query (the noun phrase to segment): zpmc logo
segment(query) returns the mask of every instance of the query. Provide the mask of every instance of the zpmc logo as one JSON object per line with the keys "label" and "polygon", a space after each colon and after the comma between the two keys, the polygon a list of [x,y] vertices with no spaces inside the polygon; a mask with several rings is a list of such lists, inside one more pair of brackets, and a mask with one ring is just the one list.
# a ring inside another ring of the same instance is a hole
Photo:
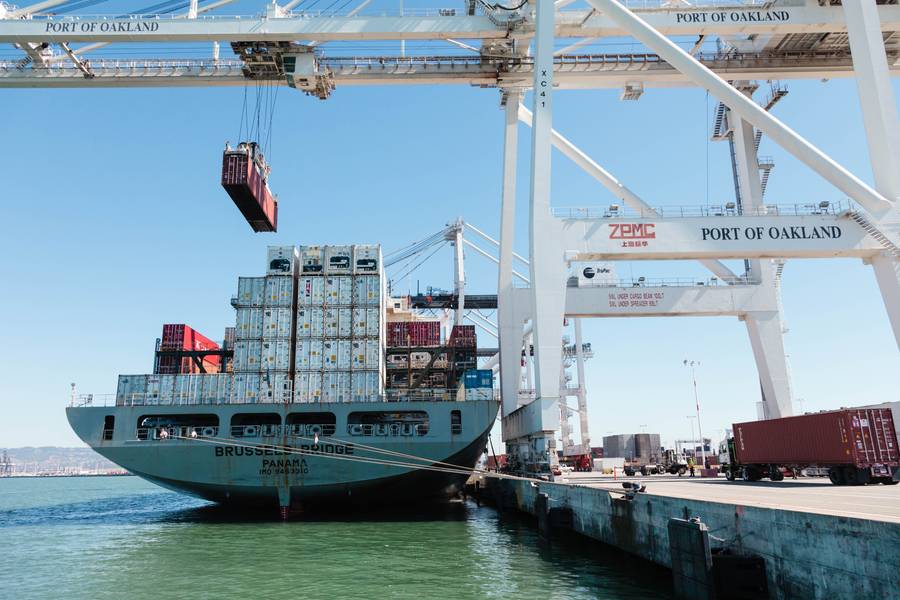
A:
{"label": "zpmc logo", "polygon": [[609,239],[655,239],[655,224],[649,223],[632,224],[626,223],[620,224],[609,224],[611,229]]}

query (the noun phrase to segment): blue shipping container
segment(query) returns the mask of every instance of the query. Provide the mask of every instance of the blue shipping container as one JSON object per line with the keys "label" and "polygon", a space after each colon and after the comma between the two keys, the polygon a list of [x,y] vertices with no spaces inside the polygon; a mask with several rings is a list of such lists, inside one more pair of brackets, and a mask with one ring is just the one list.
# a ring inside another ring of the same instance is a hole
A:
{"label": "blue shipping container", "polygon": [[464,373],[464,387],[468,389],[491,388],[493,387],[493,374],[492,370],[469,370]]}

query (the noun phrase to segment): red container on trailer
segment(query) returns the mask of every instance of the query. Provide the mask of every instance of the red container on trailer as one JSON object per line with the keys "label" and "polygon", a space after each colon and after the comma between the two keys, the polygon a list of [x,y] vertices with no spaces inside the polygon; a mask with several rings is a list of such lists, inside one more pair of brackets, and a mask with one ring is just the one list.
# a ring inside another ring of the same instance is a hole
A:
{"label": "red container on trailer", "polygon": [[733,425],[736,458],[740,464],[821,465],[854,465],[859,468],[867,468],[875,464],[900,466],[900,450],[897,445],[896,432],[890,409],[849,409],[753,422],[739,423]]}
{"label": "red container on trailer", "polygon": [[233,150],[227,147],[223,155],[221,184],[255,232],[277,232],[277,200],[270,191],[267,184],[267,167],[256,143],[243,143]]}

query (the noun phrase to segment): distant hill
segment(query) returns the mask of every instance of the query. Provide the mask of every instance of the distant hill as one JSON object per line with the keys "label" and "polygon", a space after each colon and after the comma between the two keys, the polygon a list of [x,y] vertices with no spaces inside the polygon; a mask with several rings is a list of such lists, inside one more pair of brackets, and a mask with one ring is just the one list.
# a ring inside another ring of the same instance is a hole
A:
{"label": "distant hill", "polygon": [[50,447],[41,447],[0,448],[0,462],[5,452],[12,464],[12,472],[18,474],[24,473],[71,472],[96,471],[118,470],[117,466],[88,447]]}

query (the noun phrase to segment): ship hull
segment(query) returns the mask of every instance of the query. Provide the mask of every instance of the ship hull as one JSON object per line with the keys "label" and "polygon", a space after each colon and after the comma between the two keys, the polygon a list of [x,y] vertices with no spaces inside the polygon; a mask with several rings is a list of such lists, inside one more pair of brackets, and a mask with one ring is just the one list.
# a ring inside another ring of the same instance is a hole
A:
{"label": "ship hull", "polygon": [[[140,477],[166,488],[225,504],[290,507],[317,510],[349,506],[364,510],[378,506],[445,500],[461,488],[484,448],[498,409],[495,400],[461,402],[357,403],[339,404],[97,407],[68,408],[67,414],[74,431],[97,452]],[[283,427],[263,428],[256,437],[232,436],[235,431],[224,425],[254,412],[278,415],[282,424],[305,413],[333,415],[336,422],[334,433],[313,438],[307,432]],[[363,413],[388,413],[393,416],[407,414],[428,414],[427,433],[419,435],[354,435],[348,423]],[[178,418],[214,415],[220,424],[213,436],[206,428],[168,429],[173,434],[160,436],[161,429],[147,431],[138,426],[149,418]],[[445,472],[441,463],[458,466],[464,472]],[[111,421],[116,423],[112,431],[104,431]]]}

